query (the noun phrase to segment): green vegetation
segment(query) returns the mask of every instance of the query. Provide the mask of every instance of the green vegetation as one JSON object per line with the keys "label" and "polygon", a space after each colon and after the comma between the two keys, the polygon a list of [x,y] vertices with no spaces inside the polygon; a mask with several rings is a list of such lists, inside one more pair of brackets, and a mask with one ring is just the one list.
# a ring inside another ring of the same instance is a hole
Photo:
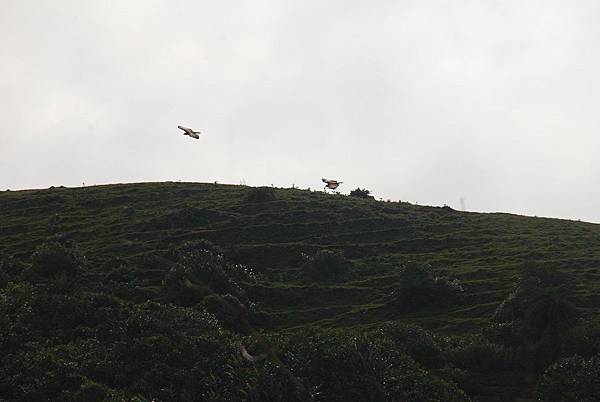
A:
{"label": "green vegetation", "polygon": [[[0,399],[12,401],[191,400],[299,400],[504,401],[533,398],[544,400],[592,400],[600,391],[597,380],[600,357],[600,226],[578,222],[497,214],[464,213],[445,208],[416,206],[406,203],[378,202],[362,195],[348,197],[294,189],[254,188],[212,184],[152,183],[6,192],[0,194]],[[242,357],[242,345],[254,358]]]}
{"label": "green vegetation", "polygon": [[366,198],[375,198],[371,195],[371,191],[366,189],[356,188],[358,189],[353,190],[348,194],[353,197]]}

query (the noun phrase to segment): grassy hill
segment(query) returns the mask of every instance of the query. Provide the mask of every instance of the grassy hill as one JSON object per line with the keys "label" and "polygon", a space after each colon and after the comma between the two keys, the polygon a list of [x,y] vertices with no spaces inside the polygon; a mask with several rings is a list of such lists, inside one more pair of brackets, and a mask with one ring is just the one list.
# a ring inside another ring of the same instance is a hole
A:
{"label": "grassy hill", "polygon": [[[22,274],[35,260],[33,253],[44,241],[74,244],[86,260],[85,268],[77,274],[85,283],[94,284],[94,290],[138,305],[149,300],[166,306],[164,280],[177,262],[171,251],[185,243],[205,240],[220,248],[230,265],[243,264],[249,276],[238,281],[251,305],[250,324],[267,336],[293,336],[304,331],[369,331],[387,323],[414,324],[447,343],[453,351],[462,340],[479,336],[494,323],[494,314],[527,270],[545,269],[569,277],[569,298],[576,309],[580,324],[600,321],[600,225],[571,221],[510,215],[460,212],[447,207],[430,207],[292,189],[259,189],[233,185],[182,183],[146,183],[75,188],[57,188],[0,193],[0,255],[11,258],[13,270],[5,274],[4,287],[11,281],[34,281]],[[475,400],[511,400],[519,396],[530,397],[539,378],[516,379],[528,370],[520,366],[505,374],[479,373],[478,382],[465,392]],[[406,279],[414,264],[422,268],[416,279],[429,281],[431,288],[421,294]],[[340,271],[334,275],[325,271],[336,263]],[[439,377],[454,381],[465,389],[459,378]],[[424,365],[429,370],[443,369]]]}

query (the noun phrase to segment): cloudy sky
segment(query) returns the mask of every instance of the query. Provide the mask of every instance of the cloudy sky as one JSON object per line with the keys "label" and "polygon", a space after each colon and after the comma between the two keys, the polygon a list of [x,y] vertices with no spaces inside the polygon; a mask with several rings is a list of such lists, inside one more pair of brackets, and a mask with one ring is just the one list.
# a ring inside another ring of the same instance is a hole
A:
{"label": "cloudy sky", "polygon": [[[455,0],[375,1],[343,0],[162,1],[0,0],[0,189],[44,188],[49,186],[173,180],[226,183],[321,188],[320,177],[342,179],[344,192],[359,186],[371,189],[378,198],[460,207],[461,196],[470,211],[496,211],[600,221],[600,1]],[[176,125],[188,125],[204,132],[199,142],[182,136]]]}

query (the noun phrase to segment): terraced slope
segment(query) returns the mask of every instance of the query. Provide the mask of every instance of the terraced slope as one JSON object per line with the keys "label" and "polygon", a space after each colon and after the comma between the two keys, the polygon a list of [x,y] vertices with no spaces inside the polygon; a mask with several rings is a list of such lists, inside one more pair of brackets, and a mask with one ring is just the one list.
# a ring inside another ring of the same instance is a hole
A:
{"label": "terraced slope", "polygon": [[[230,259],[251,266],[258,275],[255,283],[248,285],[249,296],[264,314],[260,324],[266,330],[287,330],[310,325],[326,327],[366,325],[401,318],[447,334],[474,333],[485,324],[508,293],[518,268],[538,265],[569,272],[575,280],[577,306],[586,317],[597,320],[600,316],[600,225],[553,219],[534,218],[504,214],[465,213],[446,208],[417,206],[406,203],[385,202],[295,189],[274,189],[275,199],[255,202],[248,198],[249,187],[214,184],[177,183],[147,183],[77,188],[58,188],[0,193],[0,253],[27,260],[36,246],[45,240],[57,236],[74,240],[84,252],[89,262],[87,275],[101,281],[121,265],[138,267],[130,275],[128,291],[130,297],[142,300],[160,297],[159,286],[170,265],[162,257],[171,246],[187,240],[206,239],[223,248]],[[458,302],[407,313],[394,307],[391,296],[399,281],[398,267],[410,260],[429,263],[437,274],[459,280],[464,289],[464,298]],[[317,283],[303,280],[301,268],[307,257],[322,249],[338,249],[352,264],[357,274],[345,281]]]}

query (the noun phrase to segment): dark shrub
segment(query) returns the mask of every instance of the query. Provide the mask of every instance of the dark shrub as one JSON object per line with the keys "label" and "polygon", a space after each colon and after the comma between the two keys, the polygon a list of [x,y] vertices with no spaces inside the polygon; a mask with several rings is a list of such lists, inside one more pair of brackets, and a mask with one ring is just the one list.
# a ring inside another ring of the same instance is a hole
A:
{"label": "dark shrub", "polygon": [[62,274],[73,274],[85,264],[85,257],[74,247],[69,247],[57,242],[45,243],[38,247],[32,257],[32,272],[45,277],[53,277]]}
{"label": "dark shrub", "polygon": [[228,275],[228,271],[233,272],[239,277],[245,276],[242,272],[245,267],[237,265],[232,266],[226,262],[222,254],[218,254],[208,249],[183,250],[179,255],[178,261],[169,271],[163,280],[163,287],[168,297],[183,305],[192,305],[199,302],[205,297],[212,294],[224,295],[229,294],[235,297],[247,306],[249,302],[244,289]]}
{"label": "dark shrub", "polygon": [[246,202],[255,203],[260,203],[264,202],[275,201],[276,197],[274,189],[269,187],[256,187],[248,190],[246,194],[246,199],[245,197]]}
{"label": "dark shrub", "polygon": [[407,324],[396,322],[383,325],[380,330],[384,335],[391,339],[397,349],[409,355],[419,363],[426,367],[437,367],[443,364],[442,351],[432,333],[414,324]]}
{"label": "dark shrub", "polygon": [[466,395],[452,383],[448,383],[430,374],[424,370],[409,356],[397,350],[391,340],[381,334],[373,333],[347,333],[332,331],[315,335],[299,334],[287,347],[286,360],[290,362],[290,369],[306,384],[317,385],[322,400],[337,401],[468,401]]}
{"label": "dark shrub", "polygon": [[[100,315],[100,320],[78,320],[87,327],[85,331],[78,329],[77,336],[72,336],[66,325],[59,320],[53,322],[53,337],[37,331],[35,323],[30,325],[31,317],[37,315],[36,308],[29,308],[32,298],[30,289],[15,289],[9,294],[0,293],[0,344],[6,344],[6,335],[19,337],[18,342],[11,342],[8,348],[2,348],[0,355],[0,397],[13,401],[84,400],[102,400],[102,393],[110,400],[131,400],[120,395],[112,399],[116,392],[144,396],[135,400],[146,401],[156,398],[164,401],[203,400],[244,400],[241,391],[253,377],[252,372],[241,364],[236,340],[219,326],[213,317],[200,308],[193,309],[149,303],[135,305],[114,301],[87,306],[86,311]],[[66,301],[72,305],[77,305],[77,299]],[[4,315],[7,311],[11,316],[4,322]],[[91,299],[103,298],[98,294]]]}
{"label": "dark shrub", "polygon": [[524,322],[529,330],[537,335],[547,330],[557,330],[566,328],[577,316],[577,312],[574,306],[569,300],[571,291],[568,285],[565,275],[559,272],[553,272],[543,268],[533,267],[522,271],[518,281],[514,286],[511,292],[498,308],[495,313],[494,318],[495,322],[508,322],[517,320]]}
{"label": "dark shrub", "polygon": [[519,348],[522,342],[523,328],[523,324],[518,321],[512,321],[508,322],[493,322],[483,330],[483,335],[491,342],[501,344],[509,348]]}
{"label": "dark shrub", "polygon": [[358,188],[356,189],[351,191],[349,195],[353,197],[364,198],[374,198],[371,194],[370,190]]}
{"label": "dark shrub", "polygon": [[561,354],[564,356],[569,356],[578,355],[585,358],[589,358],[595,355],[600,355],[600,323],[596,322],[591,322],[568,329],[562,335],[563,342]]}
{"label": "dark shrub", "polygon": [[8,277],[12,277],[16,276],[20,273],[20,269],[18,266],[18,264],[12,256],[0,256],[0,273],[4,274]]}
{"label": "dark shrub", "polygon": [[401,283],[398,288],[392,292],[392,297],[391,306],[400,311],[409,310],[446,305],[456,302],[462,298],[463,293],[463,289],[457,280],[450,281],[444,278],[436,276],[429,265],[418,264],[413,262],[410,262],[400,268]]}
{"label": "dark shrub", "polygon": [[11,400],[27,402],[39,402],[51,400],[64,400],[67,392],[78,388],[80,381],[75,374],[72,366],[68,365],[66,361],[58,357],[52,350],[44,348],[38,344],[37,349],[16,351],[3,357],[0,366],[0,395]]}
{"label": "dark shrub", "polygon": [[501,324],[495,329],[504,329],[502,336],[498,331],[493,331],[498,339],[515,350],[515,355],[521,364],[531,375],[538,376],[561,355],[562,342],[563,338],[561,334],[575,322],[577,315],[577,310],[570,301],[572,289],[565,274],[534,265],[522,271],[519,278],[510,293],[497,309],[492,320],[497,324]]}
{"label": "dark shrub", "polygon": [[489,372],[507,370],[512,367],[512,360],[510,351],[501,345],[491,343],[486,338],[477,337],[466,342],[454,348],[448,352],[448,360],[458,367],[464,369],[471,371],[485,371]]}
{"label": "dark shrub", "polygon": [[238,332],[248,334],[252,331],[248,323],[249,311],[247,306],[241,303],[239,299],[233,295],[227,294],[222,296],[213,294],[204,298],[203,304],[210,313],[214,315],[222,324]]}
{"label": "dark shrub", "polygon": [[346,280],[352,275],[353,271],[351,262],[346,259],[338,253],[328,250],[319,250],[316,254],[303,264],[301,268],[302,276],[305,280],[318,281],[329,281],[334,282]]}
{"label": "dark shrub", "polygon": [[88,380],[81,385],[79,389],[75,394],[73,400],[75,402],[101,402],[105,401],[108,394],[110,390],[105,386],[101,384]]}
{"label": "dark shrub", "polygon": [[600,355],[588,360],[576,355],[572,357],[560,360],[555,363],[546,370],[539,383],[537,393],[537,397],[542,401],[548,401],[565,402],[569,401],[586,402],[593,402],[597,401],[600,394]]}

